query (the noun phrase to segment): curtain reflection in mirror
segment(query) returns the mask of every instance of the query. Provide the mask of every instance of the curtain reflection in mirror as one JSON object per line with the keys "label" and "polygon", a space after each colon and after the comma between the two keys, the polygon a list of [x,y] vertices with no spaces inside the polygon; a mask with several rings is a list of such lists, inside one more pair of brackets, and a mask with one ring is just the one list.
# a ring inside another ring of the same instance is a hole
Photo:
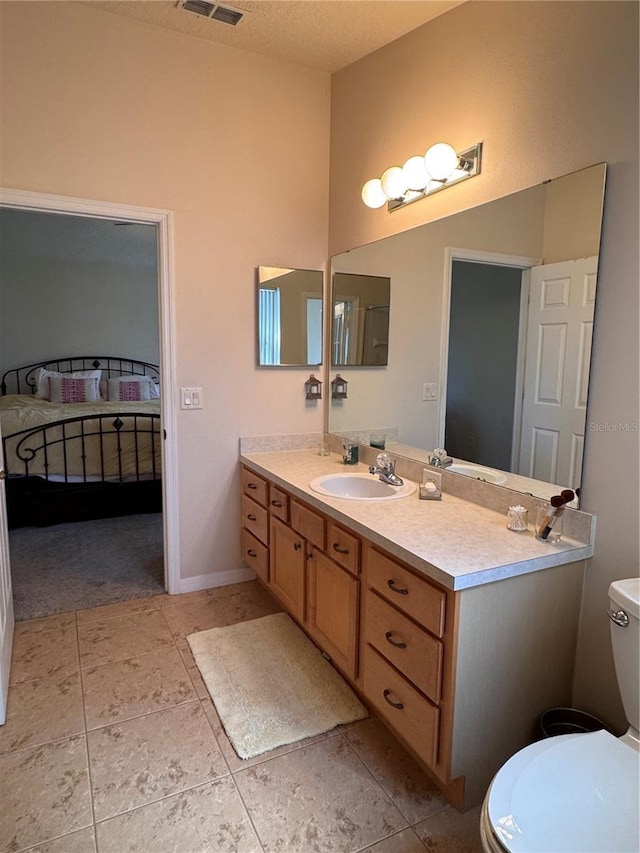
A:
{"label": "curtain reflection in mirror", "polygon": [[261,288],[259,290],[259,331],[260,353],[260,365],[276,365],[280,364],[281,328],[280,323],[280,289],[276,287],[272,288]]}

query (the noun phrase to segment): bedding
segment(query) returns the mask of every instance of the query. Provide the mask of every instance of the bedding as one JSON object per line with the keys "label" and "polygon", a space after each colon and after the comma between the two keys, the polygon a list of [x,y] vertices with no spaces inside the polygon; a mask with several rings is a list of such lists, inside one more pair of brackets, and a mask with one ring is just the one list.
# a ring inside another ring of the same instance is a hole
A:
{"label": "bedding", "polygon": [[[120,400],[74,403],[60,403],[40,399],[33,395],[7,395],[0,398],[0,415],[5,455],[5,465],[10,476],[30,475],[65,480],[112,480],[118,482],[160,477],[161,446],[159,417],[160,411],[159,399],[129,402]],[[46,430],[46,448],[42,447],[44,434],[39,432],[21,441],[25,436],[13,434],[59,422],[65,421]]]}

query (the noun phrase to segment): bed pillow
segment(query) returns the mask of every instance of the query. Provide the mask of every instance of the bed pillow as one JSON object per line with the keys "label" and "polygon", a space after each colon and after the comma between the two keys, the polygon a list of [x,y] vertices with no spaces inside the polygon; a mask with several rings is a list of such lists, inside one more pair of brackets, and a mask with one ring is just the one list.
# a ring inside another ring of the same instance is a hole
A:
{"label": "bed pillow", "polygon": [[81,378],[66,376],[48,376],[48,401],[65,404],[74,403],[96,402],[100,400],[99,381],[98,377],[90,378]]}
{"label": "bed pillow", "polygon": [[[113,391],[110,395],[109,382],[118,382],[122,381],[129,382],[140,382],[149,385],[149,397],[145,396],[138,398],[143,400],[152,399],[160,399],[160,388],[158,383],[153,377],[137,374],[125,374],[111,379],[102,379],[100,382],[100,394],[104,400],[125,399],[118,396],[112,396],[117,392]],[[146,394],[145,390],[142,394]]]}
{"label": "bed pillow", "polygon": [[76,371],[69,373],[62,373],[44,368],[40,368],[37,379],[37,391],[35,396],[40,399],[50,400],[49,392],[49,378],[95,379],[98,383],[103,372],[100,370],[90,370]]}
{"label": "bed pillow", "polygon": [[153,392],[155,389],[155,384],[151,378],[147,376],[124,375],[116,378],[109,379],[107,383],[107,389],[106,399],[110,401],[148,401],[156,396]]}

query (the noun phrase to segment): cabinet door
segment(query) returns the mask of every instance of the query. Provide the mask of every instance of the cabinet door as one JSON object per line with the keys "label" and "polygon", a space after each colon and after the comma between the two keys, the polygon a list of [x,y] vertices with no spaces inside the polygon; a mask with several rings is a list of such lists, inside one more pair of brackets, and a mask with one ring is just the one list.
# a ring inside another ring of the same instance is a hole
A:
{"label": "cabinet door", "polygon": [[300,622],[304,622],[305,612],[305,579],[306,545],[305,540],[294,531],[277,519],[272,517],[271,525],[270,573],[269,586],[274,595],[279,599],[287,611]]}
{"label": "cabinet door", "polygon": [[308,570],[307,627],[312,636],[348,678],[355,679],[357,639],[359,581],[315,548],[311,548],[307,563]]}

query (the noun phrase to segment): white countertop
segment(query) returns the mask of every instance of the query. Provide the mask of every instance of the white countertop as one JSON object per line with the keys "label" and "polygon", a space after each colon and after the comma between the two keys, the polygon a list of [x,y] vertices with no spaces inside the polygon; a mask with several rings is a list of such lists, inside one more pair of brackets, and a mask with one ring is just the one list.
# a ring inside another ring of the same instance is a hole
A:
{"label": "white countertop", "polygon": [[532,527],[527,533],[515,533],[507,529],[505,515],[445,493],[441,501],[419,500],[417,492],[405,498],[387,501],[364,501],[327,497],[313,492],[309,487],[310,481],[322,474],[368,472],[367,465],[344,466],[340,455],[319,456],[315,449],[242,453],[242,463],[329,516],[360,534],[448,588],[460,590],[539,570],[580,561],[592,556],[593,546],[563,538],[557,545],[536,540]]}

